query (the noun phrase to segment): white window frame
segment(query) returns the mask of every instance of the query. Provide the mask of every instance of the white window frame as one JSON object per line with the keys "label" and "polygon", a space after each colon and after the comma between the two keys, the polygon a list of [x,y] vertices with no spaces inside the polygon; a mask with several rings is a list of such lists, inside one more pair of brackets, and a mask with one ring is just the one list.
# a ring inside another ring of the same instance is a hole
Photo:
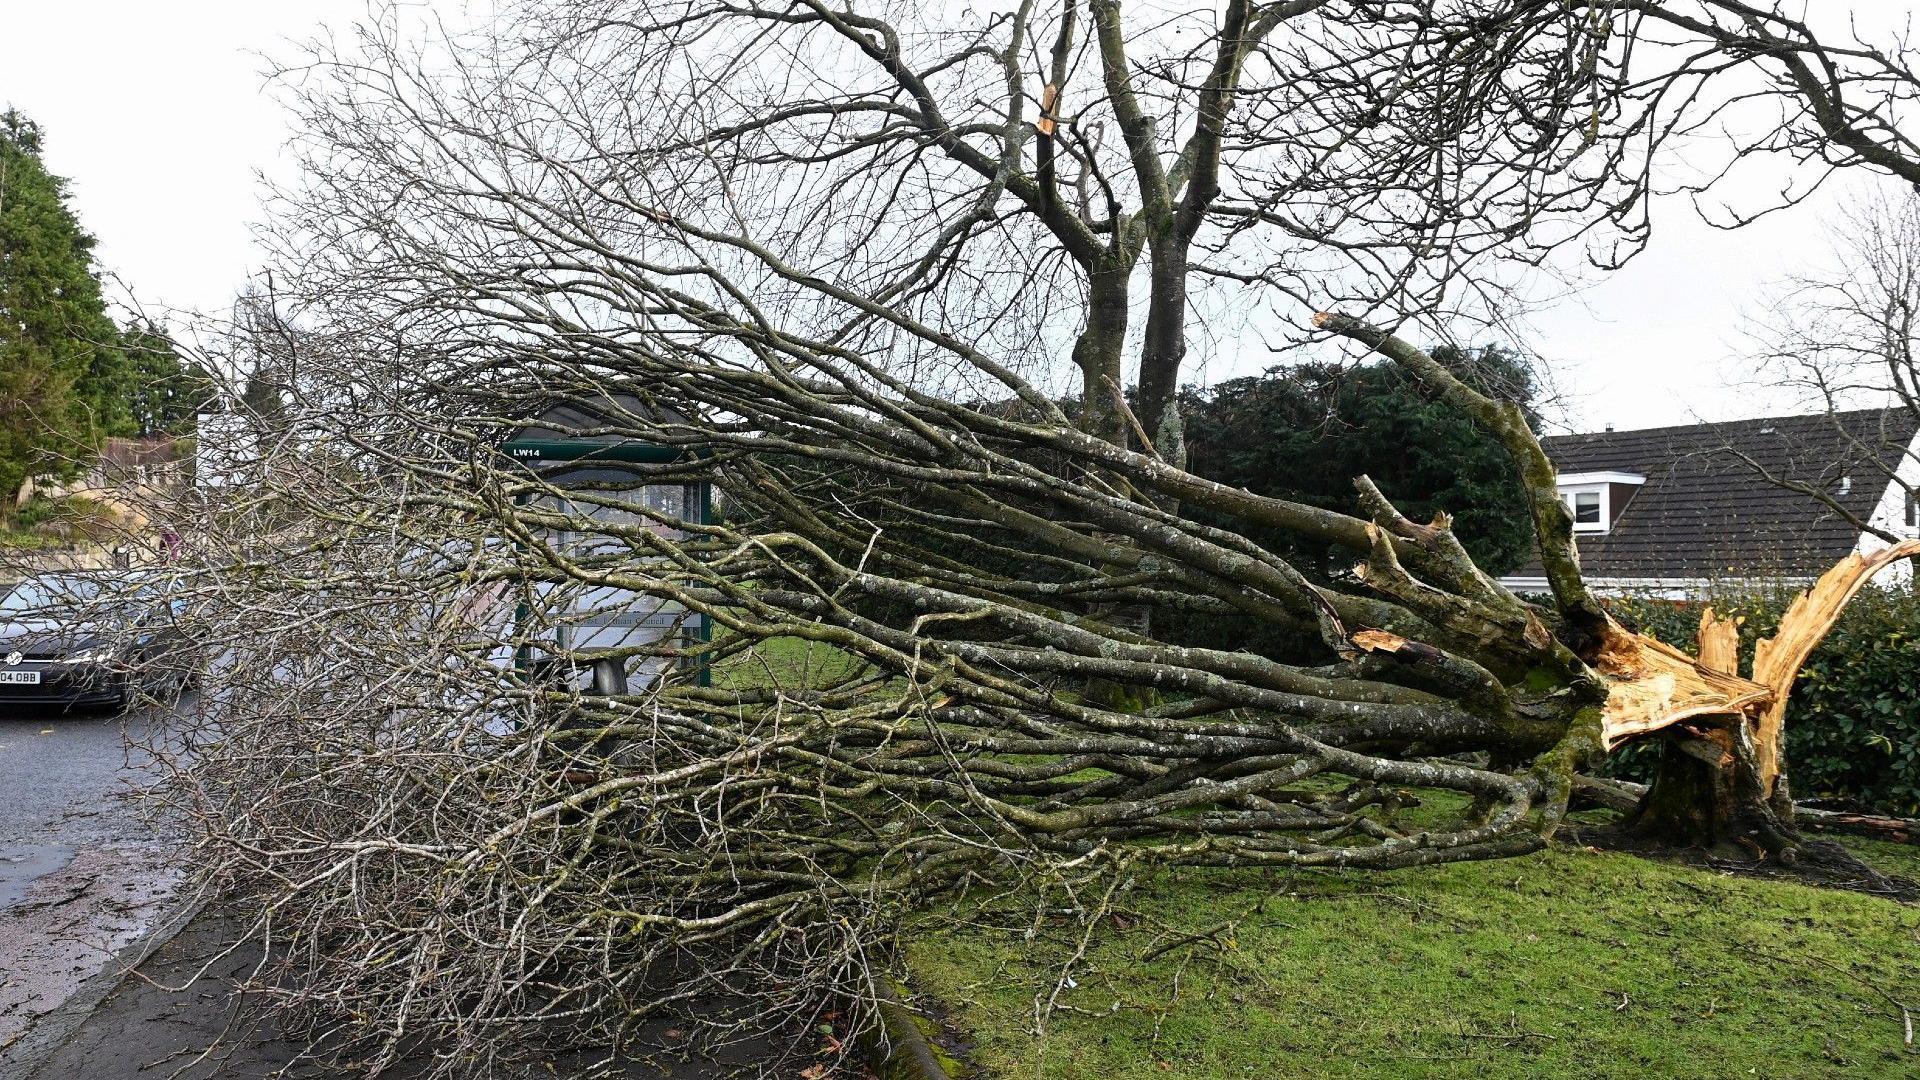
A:
{"label": "white window frame", "polygon": [[[1564,486],[1559,487],[1559,496],[1573,522],[1573,528],[1576,533],[1589,534],[1603,534],[1610,530],[1610,492],[1607,485]],[[1593,495],[1597,498],[1598,518],[1596,522],[1584,523],[1578,520],[1577,507],[1578,496]]]}

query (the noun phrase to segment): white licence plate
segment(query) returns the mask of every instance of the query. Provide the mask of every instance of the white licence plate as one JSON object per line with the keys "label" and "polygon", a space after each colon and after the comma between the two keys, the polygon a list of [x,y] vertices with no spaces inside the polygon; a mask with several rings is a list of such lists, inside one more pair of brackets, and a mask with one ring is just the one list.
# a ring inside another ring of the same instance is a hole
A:
{"label": "white licence plate", "polygon": [[41,673],[37,671],[0,671],[0,684],[14,684],[37,685],[41,683]]}

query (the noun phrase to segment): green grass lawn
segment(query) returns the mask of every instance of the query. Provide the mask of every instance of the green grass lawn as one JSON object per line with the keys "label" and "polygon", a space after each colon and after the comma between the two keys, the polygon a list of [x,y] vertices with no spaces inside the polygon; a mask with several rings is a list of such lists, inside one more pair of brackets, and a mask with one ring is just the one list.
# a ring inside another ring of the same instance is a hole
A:
{"label": "green grass lawn", "polygon": [[797,689],[827,684],[852,672],[859,666],[855,657],[838,649],[799,638],[783,637],[767,639],[750,650],[716,663],[713,674],[714,686],[734,689],[767,688]]}
{"label": "green grass lawn", "polygon": [[36,532],[15,530],[0,526],[0,549],[27,550],[37,550],[58,547],[60,542],[56,539]]}
{"label": "green grass lawn", "polygon": [[[1068,1078],[1425,1077],[1920,1077],[1920,1046],[1906,1047],[1899,1000],[1920,1019],[1920,908],[1857,894],[1730,876],[1618,854],[1557,850],[1517,859],[1382,874],[1225,870],[1165,871],[1122,894],[1042,1030],[1036,1030],[1036,996],[1050,995],[1080,934],[1066,919],[1028,940],[1031,913],[957,910],[927,917],[907,936],[906,957],[918,998],[973,1042],[972,1059],[986,1076]],[[1888,871],[1920,877],[1920,849],[1862,843],[1864,854]],[[1211,938],[1143,960],[1160,945],[1211,930]]]}
{"label": "green grass lawn", "polygon": [[[1523,858],[1384,873],[1235,870],[1161,871],[1119,894],[1045,1023],[1036,1028],[1036,999],[1051,995],[1082,936],[1078,919],[1035,922],[1032,908],[946,904],[918,916],[901,935],[914,1001],[961,1035],[977,1074],[1053,1080],[1291,1077],[1920,1077],[1920,1045],[1906,1046],[1900,1002],[1920,1021],[1920,908],[1854,893],[1728,875],[1626,855],[1563,847]],[[803,686],[850,670],[851,658],[825,647],[783,638],[766,643],[715,672],[720,686]],[[1920,849],[1860,841],[1850,845],[1885,872],[1920,878]],[[1211,931],[1205,939],[1148,956],[1163,946]]]}

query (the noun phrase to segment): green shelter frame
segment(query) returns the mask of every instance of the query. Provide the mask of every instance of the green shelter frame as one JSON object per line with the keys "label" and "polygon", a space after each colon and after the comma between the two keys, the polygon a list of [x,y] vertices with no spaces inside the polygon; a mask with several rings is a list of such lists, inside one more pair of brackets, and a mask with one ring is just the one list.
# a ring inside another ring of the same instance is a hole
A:
{"label": "green shelter frame", "polygon": [[[512,460],[527,463],[564,463],[576,467],[597,464],[670,464],[685,460],[699,452],[682,447],[623,440],[619,441],[585,438],[524,437],[517,433],[499,446],[500,453]],[[712,619],[702,611],[696,616],[695,636],[702,648],[695,674],[697,685],[705,688],[711,686],[712,672],[706,649],[712,642]],[[712,484],[706,480],[688,486],[697,488],[696,511],[691,523],[706,525],[712,521]],[[524,601],[516,606],[515,620],[516,634],[522,642],[515,654],[515,667],[524,671],[529,661],[524,635],[519,632],[531,615]]]}

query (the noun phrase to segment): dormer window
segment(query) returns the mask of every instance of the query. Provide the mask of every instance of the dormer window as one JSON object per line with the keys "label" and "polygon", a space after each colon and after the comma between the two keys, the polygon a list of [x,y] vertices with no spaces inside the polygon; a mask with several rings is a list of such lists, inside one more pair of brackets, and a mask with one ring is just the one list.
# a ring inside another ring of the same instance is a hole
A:
{"label": "dormer window", "polygon": [[1570,492],[1569,500],[1576,527],[1599,531],[1605,527],[1602,505],[1604,492],[1595,490],[1577,490]]}
{"label": "dormer window", "polygon": [[1574,531],[1579,534],[1605,534],[1611,530],[1635,492],[1645,481],[1644,475],[1612,471],[1562,474],[1557,483],[1559,496],[1572,519]]}

